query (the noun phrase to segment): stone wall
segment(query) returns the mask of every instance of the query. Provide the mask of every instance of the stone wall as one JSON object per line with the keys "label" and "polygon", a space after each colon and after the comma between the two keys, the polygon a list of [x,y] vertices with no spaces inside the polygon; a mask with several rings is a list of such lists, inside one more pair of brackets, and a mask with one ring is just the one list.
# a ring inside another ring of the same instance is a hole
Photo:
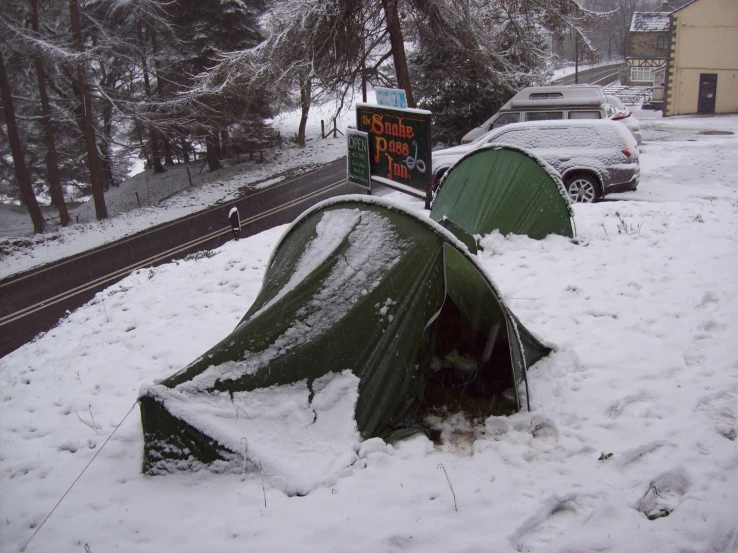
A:
{"label": "stone wall", "polygon": [[[645,57],[660,58],[667,59],[669,52],[669,47],[668,33],[664,32],[631,32],[629,35],[629,44],[628,57]],[[657,36],[663,35],[667,36],[666,44],[667,48],[657,49]]]}

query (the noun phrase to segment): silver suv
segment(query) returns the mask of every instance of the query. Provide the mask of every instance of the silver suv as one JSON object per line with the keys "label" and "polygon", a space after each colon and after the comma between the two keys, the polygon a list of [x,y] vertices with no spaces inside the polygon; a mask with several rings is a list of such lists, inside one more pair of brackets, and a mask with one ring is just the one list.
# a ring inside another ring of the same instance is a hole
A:
{"label": "silver suv", "polygon": [[608,193],[628,191],[637,189],[640,175],[639,151],[634,139],[624,125],[608,120],[556,120],[511,124],[489,132],[468,144],[433,152],[432,163],[436,188],[448,170],[469,152],[488,144],[507,144],[521,147],[550,164],[560,174],[572,201],[579,202],[595,202]]}

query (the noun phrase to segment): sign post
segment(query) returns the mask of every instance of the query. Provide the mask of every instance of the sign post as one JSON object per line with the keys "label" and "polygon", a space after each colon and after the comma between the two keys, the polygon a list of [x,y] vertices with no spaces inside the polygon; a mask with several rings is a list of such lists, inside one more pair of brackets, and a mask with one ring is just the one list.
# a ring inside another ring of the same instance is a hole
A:
{"label": "sign post", "polygon": [[417,109],[396,109],[363,104],[358,104],[357,109],[357,128],[368,134],[369,150],[369,161],[371,180],[394,189],[425,199],[425,208],[429,209],[432,196],[431,138],[431,112]]}
{"label": "sign post", "polygon": [[371,186],[369,148],[369,135],[365,132],[349,129],[347,132],[348,148],[347,165],[347,179],[349,183],[357,185],[367,189],[371,196]]}

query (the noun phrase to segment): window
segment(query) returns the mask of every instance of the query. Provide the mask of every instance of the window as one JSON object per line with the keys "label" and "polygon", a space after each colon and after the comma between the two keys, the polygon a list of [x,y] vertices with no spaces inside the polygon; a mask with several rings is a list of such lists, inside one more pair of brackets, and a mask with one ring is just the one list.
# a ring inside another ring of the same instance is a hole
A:
{"label": "window", "polygon": [[657,38],[657,49],[667,49],[668,47],[668,39],[667,35],[658,35]]}
{"label": "window", "polygon": [[652,69],[648,67],[631,67],[630,80],[634,82],[652,82],[651,73]]}
{"label": "window", "polygon": [[537,131],[533,129],[517,129],[501,133],[497,136],[488,140],[487,143],[509,144],[532,148],[534,143]]}
{"label": "window", "polygon": [[599,111],[587,111],[584,110],[580,111],[568,111],[568,119],[600,119],[601,115]]}
{"label": "window", "polygon": [[561,111],[552,111],[548,112],[526,112],[526,121],[536,121],[553,120],[564,119],[563,112]]}
{"label": "window", "polygon": [[516,123],[520,122],[520,113],[505,113],[496,118],[492,126],[495,129],[512,123]]}
{"label": "window", "polygon": [[563,93],[559,92],[548,92],[546,93],[532,93],[528,96],[530,100],[542,100],[559,99],[563,99]]}

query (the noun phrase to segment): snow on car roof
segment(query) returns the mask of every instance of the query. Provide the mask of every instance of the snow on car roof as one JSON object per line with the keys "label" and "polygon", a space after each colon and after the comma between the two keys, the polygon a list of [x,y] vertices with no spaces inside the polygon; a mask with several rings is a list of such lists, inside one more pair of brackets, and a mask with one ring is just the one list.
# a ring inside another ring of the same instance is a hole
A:
{"label": "snow on car roof", "polygon": [[479,142],[483,142],[492,137],[514,129],[531,128],[574,128],[578,127],[600,129],[611,128],[619,132],[620,130],[616,123],[607,119],[558,119],[556,120],[532,121],[509,124],[490,131],[474,140],[474,143]]}
{"label": "snow on car roof", "polygon": [[[557,120],[529,122],[510,124],[492,131],[475,140],[474,144],[480,142],[513,143],[528,149],[536,149],[549,146],[542,145],[542,141],[547,142],[546,138],[550,138],[551,147],[556,147],[564,143],[571,147],[607,147],[620,144],[620,139],[627,140],[632,137],[626,127],[619,123],[606,119],[601,120]],[[534,133],[514,132],[526,130],[539,131]],[[579,129],[577,133],[566,132]]]}
{"label": "snow on car roof", "polygon": [[508,102],[507,108],[519,108],[584,105],[599,105],[605,102],[604,94],[600,86],[588,85],[560,85],[556,86],[527,87],[522,89]]}

